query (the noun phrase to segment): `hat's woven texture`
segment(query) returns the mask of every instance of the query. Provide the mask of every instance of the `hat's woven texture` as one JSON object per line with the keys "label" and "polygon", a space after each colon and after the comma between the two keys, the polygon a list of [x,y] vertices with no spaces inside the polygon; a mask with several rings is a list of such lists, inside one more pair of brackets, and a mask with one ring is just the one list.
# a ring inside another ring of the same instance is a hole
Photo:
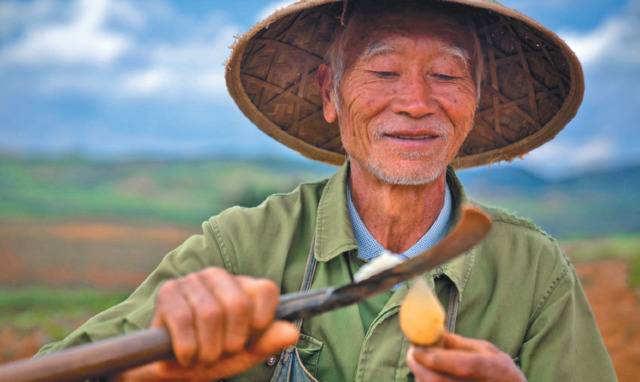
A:
{"label": "hat's woven texture", "polygon": [[[490,9],[478,9],[474,12],[472,20],[483,49],[485,70],[475,125],[462,147],[454,163],[455,167],[469,167],[520,156],[552,138],[574,115],[582,98],[583,88],[582,70],[575,56],[557,36],[526,17],[494,3],[486,3]],[[277,13],[239,40],[229,63],[227,81],[231,94],[248,117],[269,135],[308,157],[331,163],[340,163],[345,159],[337,124],[327,124],[323,119],[321,98],[315,79],[316,70],[321,63],[339,25],[340,6],[332,3],[311,7],[303,2]]]}

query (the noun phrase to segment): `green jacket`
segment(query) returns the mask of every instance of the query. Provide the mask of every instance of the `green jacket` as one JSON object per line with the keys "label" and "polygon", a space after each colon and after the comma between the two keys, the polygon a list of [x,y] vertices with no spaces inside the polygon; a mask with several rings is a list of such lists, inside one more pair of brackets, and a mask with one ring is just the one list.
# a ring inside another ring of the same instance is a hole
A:
{"label": "green jacket", "polygon": [[[455,331],[465,336],[488,340],[512,357],[522,369],[530,381],[612,381],[616,379],[610,360],[573,267],[560,250],[556,241],[530,223],[498,210],[487,209],[494,221],[492,230],[482,243],[464,255],[425,275],[446,307],[451,288],[456,288],[459,307]],[[191,237],[169,254],[128,299],[92,318],[61,341],[45,346],[40,354],[149,327],[152,316],[156,291],[163,281],[211,266],[223,267],[233,273],[270,278],[280,285],[284,294],[299,289],[310,245],[315,234],[314,251],[318,264],[311,288],[318,288],[350,282],[353,262],[357,250],[346,205],[346,188],[349,167],[345,164],[334,176],[325,181],[301,185],[291,193],[274,195],[255,208],[231,208],[203,223],[203,233]],[[399,329],[398,308],[408,287],[402,286],[391,293],[387,303],[368,328],[364,328],[357,304],[305,320],[298,346],[305,366],[321,381],[404,381],[413,379],[404,358],[409,344]],[[460,204],[466,201],[462,188],[452,170],[448,172],[448,181],[453,195],[454,219],[458,216]],[[232,381],[251,381],[268,380],[274,369],[262,364]]]}

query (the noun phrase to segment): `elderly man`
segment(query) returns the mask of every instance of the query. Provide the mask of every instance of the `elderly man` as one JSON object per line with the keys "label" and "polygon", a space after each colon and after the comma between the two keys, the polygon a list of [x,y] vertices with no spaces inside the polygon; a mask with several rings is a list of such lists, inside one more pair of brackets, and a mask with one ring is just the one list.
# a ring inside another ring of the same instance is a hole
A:
{"label": "elderly man", "polygon": [[227,77],[230,90],[242,109],[257,125],[278,140],[312,158],[337,163],[347,159],[335,176],[326,181],[302,185],[290,194],[273,196],[254,209],[231,208],[203,224],[203,235],[194,236],[168,255],[147,280],[124,302],[96,316],[65,339],[42,350],[46,352],[151,326],[165,326],[169,331],[177,360],[154,363],[122,374],[119,380],[269,380],[378,381],[415,379],[421,381],[615,381],[615,376],[574,269],[560,252],[556,242],[529,222],[489,208],[495,225],[486,240],[473,250],[424,276],[447,308],[448,329],[441,348],[415,348],[403,337],[398,325],[398,306],[407,291],[406,285],[355,305],[293,324],[273,320],[279,293],[349,283],[359,267],[386,249],[410,258],[443,237],[466,198],[451,166],[469,166],[518,156],[550,139],[574,114],[581,96],[582,76],[576,58],[556,36],[525,17],[493,3],[472,2],[478,9],[467,5],[410,1],[361,1],[345,5],[324,1],[300,2],[281,11],[240,39],[229,64]]}

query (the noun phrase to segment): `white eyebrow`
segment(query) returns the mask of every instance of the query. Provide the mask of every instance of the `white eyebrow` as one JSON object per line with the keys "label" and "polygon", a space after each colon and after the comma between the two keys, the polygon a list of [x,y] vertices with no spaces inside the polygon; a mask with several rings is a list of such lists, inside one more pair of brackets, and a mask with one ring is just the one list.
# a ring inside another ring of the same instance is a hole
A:
{"label": "white eyebrow", "polygon": [[[394,53],[396,49],[390,45],[383,42],[373,42],[367,46],[362,56],[363,60],[368,60],[376,56],[390,53]],[[442,48],[443,53],[456,57],[469,64],[471,60],[466,50],[454,45],[448,45]]]}
{"label": "white eyebrow", "polygon": [[364,52],[361,57],[365,60],[368,60],[376,56],[395,52],[397,50],[390,45],[383,42],[373,42],[367,46]]}
{"label": "white eyebrow", "polygon": [[443,52],[455,57],[459,58],[468,64],[469,64],[471,60],[467,51],[457,46],[449,45],[446,46],[442,48]]}

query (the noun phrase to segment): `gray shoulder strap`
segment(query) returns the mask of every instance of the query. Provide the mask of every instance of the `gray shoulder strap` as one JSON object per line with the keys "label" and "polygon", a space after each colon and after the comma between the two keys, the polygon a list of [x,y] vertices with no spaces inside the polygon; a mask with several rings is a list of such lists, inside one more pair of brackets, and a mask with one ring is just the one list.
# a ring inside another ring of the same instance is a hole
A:
{"label": "gray shoulder strap", "polygon": [[[317,264],[315,257],[315,253],[314,249],[315,245],[315,235],[311,242],[308,254],[307,260],[303,277],[302,282],[300,288],[300,292],[308,291],[311,286],[315,272]],[[302,325],[302,319],[298,319],[295,323],[299,330],[301,329]]]}
{"label": "gray shoulder strap", "polygon": [[455,331],[457,316],[459,305],[459,294],[456,286],[452,283],[451,287],[450,287],[447,311],[446,324],[447,329],[450,333]]}

